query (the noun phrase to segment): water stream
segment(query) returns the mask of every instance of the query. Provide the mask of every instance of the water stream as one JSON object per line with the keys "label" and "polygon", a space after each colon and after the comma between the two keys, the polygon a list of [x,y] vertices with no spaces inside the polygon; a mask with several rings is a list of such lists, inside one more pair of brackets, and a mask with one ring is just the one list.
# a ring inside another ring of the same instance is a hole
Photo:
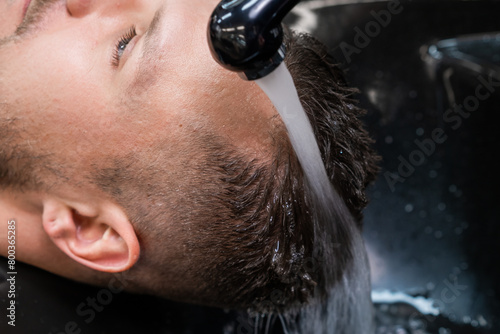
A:
{"label": "water stream", "polygon": [[[277,69],[265,77],[256,81],[273,103],[283,119],[292,145],[304,172],[308,194],[311,199],[314,215],[313,219],[317,252],[324,255],[323,275],[326,279],[326,285],[330,287],[327,303],[314,303],[300,311],[300,323],[297,327],[290,325],[284,330],[288,333],[336,333],[357,334],[372,333],[372,310],[369,268],[363,241],[361,235],[350,213],[332,185],[326,172],[311,124],[301,105],[293,80],[285,64],[283,62]],[[335,277],[336,256],[334,249],[336,244],[340,246],[341,250],[349,253],[351,260],[339,282],[330,285],[327,279]],[[338,244],[338,240],[349,240],[349,245]]]}

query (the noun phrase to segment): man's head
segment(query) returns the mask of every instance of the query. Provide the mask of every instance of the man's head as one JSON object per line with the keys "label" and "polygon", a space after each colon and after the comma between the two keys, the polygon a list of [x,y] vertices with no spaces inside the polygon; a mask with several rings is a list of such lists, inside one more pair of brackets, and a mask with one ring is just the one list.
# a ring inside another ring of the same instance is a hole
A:
{"label": "man's head", "polygon": [[[248,305],[277,289],[285,290],[290,299],[306,300],[317,279],[305,264],[311,255],[314,241],[301,172],[280,119],[270,102],[254,83],[244,81],[219,67],[211,58],[206,42],[206,27],[209,15],[218,1],[195,0],[189,1],[91,1],[33,0],[24,16],[25,1],[3,1],[0,52],[0,198],[33,219],[30,232],[45,241],[26,246],[24,261],[72,278],[98,284],[104,283],[108,277],[105,273],[127,271],[130,289],[160,294],[175,299],[217,305]],[[330,175],[335,174],[334,183],[355,216],[359,218],[365,203],[364,188],[374,175],[376,158],[368,146],[369,140],[356,117],[361,113],[349,101],[350,91],[316,42],[293,37],[289,46],[288,64],[296,80],[301,98],[313,121]],[[71,260],[53,260],[62,250]],[[318,85],[318,75],[325,81]],[[332,88],[323,91],[325,83]]]}

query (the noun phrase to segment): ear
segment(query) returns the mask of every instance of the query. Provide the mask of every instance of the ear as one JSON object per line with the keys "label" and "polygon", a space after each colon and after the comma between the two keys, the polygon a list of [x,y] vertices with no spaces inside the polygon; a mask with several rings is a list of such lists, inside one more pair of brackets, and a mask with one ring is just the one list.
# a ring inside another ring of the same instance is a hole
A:
{"label": "ear", "polygon": [[54,243],[66,254],[79,263],[96,270],[106,272],[119,272],[127,270],[137,262],[140,251],[139,241],[132,225],[121,207],[113,203],[107,202],[101,202],[89,206],[83,203],[72,203],[59,199],[46,199],[43,203],[43,214],[42,218],[44,230]]}

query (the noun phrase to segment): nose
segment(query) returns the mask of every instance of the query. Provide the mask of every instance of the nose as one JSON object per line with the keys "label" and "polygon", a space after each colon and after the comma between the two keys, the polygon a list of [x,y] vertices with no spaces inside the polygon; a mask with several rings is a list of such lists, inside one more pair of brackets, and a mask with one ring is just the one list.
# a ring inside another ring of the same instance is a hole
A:
{"label": "nose", "polygon": [[[76,17],[81,17],[85,16],[89,14],[94,10],[95,10],[96,4],[99,1],[91,0],[67,0],[66,4],[68,12],[69,12],[71,16]],[[105,2],[107,1],[103,1],[101,2]]]}
{"label": "nose", "polygon": [[67,0],[66,3],[67,9],[71,16],[76,17],[82,17],[90,14],[96,11],[100,11],[104,13],[109,13],[123,9],[129,7],[133,3],[137,1],[133,0]]}

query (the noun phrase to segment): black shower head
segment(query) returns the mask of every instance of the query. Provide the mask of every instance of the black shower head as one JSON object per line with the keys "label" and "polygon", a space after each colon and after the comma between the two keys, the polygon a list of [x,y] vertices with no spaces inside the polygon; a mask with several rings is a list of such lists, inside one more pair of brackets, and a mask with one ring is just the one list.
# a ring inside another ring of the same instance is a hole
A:
{"label": "black shower head", "polygon": [[210,20],[208,30],[208,40],[213,57],[224,67],[232,71],[239,72],[240,76],[247,80],[254,80],[265,76],[271,72],[285,59],[285,49],[283,43],[283,29],[281,23],[285,15],[301,0],[223,0],[215,9]]}

